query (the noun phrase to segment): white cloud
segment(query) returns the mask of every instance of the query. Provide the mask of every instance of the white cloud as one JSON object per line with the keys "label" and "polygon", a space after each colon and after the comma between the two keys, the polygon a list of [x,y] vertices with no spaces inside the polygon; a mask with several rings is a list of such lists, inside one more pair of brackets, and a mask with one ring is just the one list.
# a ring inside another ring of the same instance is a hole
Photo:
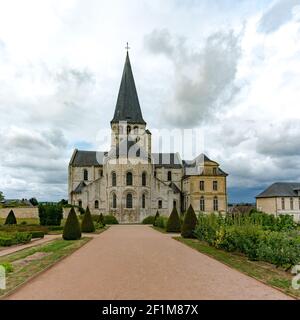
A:
{"label": "white cloud", "polygon": [[276,180],[299,180],[299,126],[300,76],[300,42],[299,6],[293,0],[271,2],[267,0],[221,1],[136,1],[65,0],[0,1],[0,189],[9,197],[36,197],[46,200],[59,199],[67,196],[67,165],[73,148],[79,145],[96,145],[97,130],[107,128],[113,115],[124,59],[126,40],[132,48],[130,55],[144,117],[150,128],[201,125],[205,132],[205,149],[209,156],[216,159],[229,174],[229,185],[241,188],[260,188]]}

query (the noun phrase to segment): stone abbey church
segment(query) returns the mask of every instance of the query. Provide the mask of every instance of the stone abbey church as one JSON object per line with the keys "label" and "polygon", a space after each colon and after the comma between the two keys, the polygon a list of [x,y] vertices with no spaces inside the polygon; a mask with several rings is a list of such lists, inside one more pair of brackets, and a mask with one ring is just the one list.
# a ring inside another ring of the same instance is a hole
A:
{"label": "stone abbey church", "polygon": [[195,211],[210,212],[224,212],[227,208],[226,173],[220,168],[218,163],[209,159],[206,155],[202,154],[193,160],[181,160],[179,153],[151,153],[151,133],[146,127],[146,123],[143,118],[136,89],[128,53],[127,53],[114,115],[111,121],[111,149],[105,152],[74,150],[69,165],[68,177],[69,181],[68,185],[69,203],[84,207],[89,206],[92,213],[114,214],[120,223],[136,223],[141,222],[143,218],[149,215],[154,215],[158,210],[161,215],[169,215],[173,207],[177,207],[179,213],[185,211],[191,203]]}

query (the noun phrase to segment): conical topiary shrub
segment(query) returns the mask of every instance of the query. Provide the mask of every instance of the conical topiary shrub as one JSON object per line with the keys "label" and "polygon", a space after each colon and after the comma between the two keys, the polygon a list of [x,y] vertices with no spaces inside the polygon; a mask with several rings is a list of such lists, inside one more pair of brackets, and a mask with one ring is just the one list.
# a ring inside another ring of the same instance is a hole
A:
{"label": "conical topiary shrub", "polygon": [[166,231],[169,232],[180,232],[181,230],[181,225],[180,220],[176,207],[174,207],[169,218],[167,222]]}
{"label": "conical topiary shrub", "polygon": [[63,234],[63,239],[68,240],[77,240],[81,238],[81,231],[78,219],[75,211],[73,207],[72,207],[70,211],[64,227]]}
{"label": "conical topiary shrub", "polygon": [[193,238],[194,236],[194,232],[197,222],[198,222],[197,219],[196,215],[192,206],[190,205],[184,217],[183,222],[181,233],[181,236],[184,238]]}
{"label": "conical topiary shrub", "polygon": [[17,221],[14,213],[13,210],[11,210],[8,215],[5,221],[5,225],[12,225],[17,224]]}
{"label": "conical topiary shrub", "polygon": [[100,215],[98,219],[98,223],[99,223],[104,226],[105,226],[105,224],[104,217],[102,213],[100,213]]}
{"label": "conical topiary shrub", "polygon": [[83,217],[82,223],[81,226],[81,231],[84,232],[88,233],[95,232],[95,227],[92,218],[89,208],[88,206]]}
{"label": "conical topiary shrub", "polygon": [[156,221],[159,217],[160,216],[158,211],[157,211],[154,218],[153,226],[156,226]]}

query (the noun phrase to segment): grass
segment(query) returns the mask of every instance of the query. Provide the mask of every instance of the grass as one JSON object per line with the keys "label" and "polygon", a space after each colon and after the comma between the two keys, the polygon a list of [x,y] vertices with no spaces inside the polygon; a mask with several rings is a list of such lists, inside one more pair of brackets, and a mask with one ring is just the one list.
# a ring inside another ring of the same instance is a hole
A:
{"label": "grass", "polygon": [[213,247],[204,242],[200,241],[196,239],[185,239],[181,237],[174,237],[174,239],[189,246],[190,247],[215,259],[237,270],[262,282],[268,285],[278,289],[289,295],[290,295],[299,299],[300,297],[300,290],[296,290],[291,287],[292,278],[295,276],[287,272],[280,268],[277,268],[273,265],[264,262],[258,261],[249,261],[245,256],[240,254],[227,252]]}
{"label": "grass", "polygon": [[[0,263],[8,266],[12,266],[6,276],[6,284],[7,288],[4,290],[0,290],[0,298],[7,294],[20,285],[27,281],[35,275],[49,267],[54,264],[61,259],[71,254],[82,246],[92,238],[85,238],[85,237],[79,240],[69,241],[57,239],[50,242],[33,247],[21,250],[17,252],[1,257],[0,258]],[[16,261],[21,260],[36,253],[45,253],[49,254],[38,259],[30,261],[23,266],[19,264],[14,264]]]}

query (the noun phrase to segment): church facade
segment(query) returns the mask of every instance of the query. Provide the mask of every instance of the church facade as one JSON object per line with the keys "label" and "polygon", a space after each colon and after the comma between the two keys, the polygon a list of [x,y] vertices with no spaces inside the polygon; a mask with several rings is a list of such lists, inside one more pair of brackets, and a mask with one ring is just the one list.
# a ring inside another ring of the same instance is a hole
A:
{"label": "church facade", "polygon": [[190,161],[181,159],[179,153],[152,153],[151,146],[151,133],[147,128],[142,115],[128,53],[126,58],[114,115],[111,124],[111,149],[105,152],[79,150],[75,149],[69,163],[68,178],[68,189],[69,203],[83,207],[89,206],[92,213],[97,214],[101,213],[114,215],[120,223],[140,223],[146,216],[153,215],[158,211],[162,215],[169,215],[175,205],[179,212],[184,212],[191,203],[195,211],[210,212],[225,212],[227,208],[226,172],[222,171],[218,163],[209,159],[206,155],[202,154],[195,159]]}

